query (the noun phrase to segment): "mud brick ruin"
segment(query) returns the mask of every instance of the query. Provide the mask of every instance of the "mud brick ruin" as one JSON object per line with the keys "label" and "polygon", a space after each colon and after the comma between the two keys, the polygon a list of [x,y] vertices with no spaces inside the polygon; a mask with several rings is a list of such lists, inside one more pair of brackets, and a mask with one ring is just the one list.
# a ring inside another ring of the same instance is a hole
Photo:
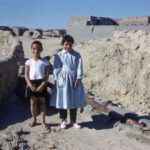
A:
{"label": "mud brick ruin", "polygon": [[143,30],[149,33],[150,31],[150,17],[142,17],[124,18],[116,19],[101,17],[89,16],[85,16],[77,17],[79,16],[74,16],[72,17],[71,17],[67,24],[67,33],[72,35],[74,36],[76,41],[79,42],[83,42],[87,40],[93,39],[97,39],[107,37],[112,36],[114,31],[120,31],[124,30],[129,31],[139,30]]}

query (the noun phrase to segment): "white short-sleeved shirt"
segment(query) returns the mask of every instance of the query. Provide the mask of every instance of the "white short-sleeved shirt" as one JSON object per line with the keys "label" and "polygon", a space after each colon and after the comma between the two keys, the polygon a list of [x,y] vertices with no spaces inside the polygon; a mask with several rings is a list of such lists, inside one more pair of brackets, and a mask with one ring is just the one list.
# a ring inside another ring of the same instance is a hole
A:
{"label": "white short-sleeved shirt", "polygon": [[48,67],[49,63],[49,62],[42,59],[36,60],[35,60],[32,58],[28,60],[25,62],[25,66],[26,65],[30,67],[29,74],[29,76],[30,80],[43,79],[44,79],[45,75],[45,69],[47,65]]}

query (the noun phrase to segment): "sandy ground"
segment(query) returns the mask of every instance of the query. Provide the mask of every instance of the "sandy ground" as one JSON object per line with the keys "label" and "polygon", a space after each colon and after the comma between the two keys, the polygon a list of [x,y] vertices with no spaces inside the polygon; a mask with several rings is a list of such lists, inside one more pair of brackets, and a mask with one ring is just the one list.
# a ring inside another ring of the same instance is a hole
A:
{"label": "sandy ground", "polygon": [[111,150],[146,150],[150,149],[149,143],[138,139],[137,136],[132,136],[135,134],[128,133],[131,136],[127,136],[127,131],[118,130],[117,128],[112,128],[112,124],[104,122],[103,120],[100,122],[96,122],[89,116],[85,113],[82,114],[78,114],[78,122],[84,127],[81,129],[76,129],[72,127],[68,127],[68,129],[60,129],[59,126],[60,120],[57,112],[49,108],[47,110],[47,114],[46,121],[50,129],[50,130],[45,132],[41,126],[40,121],[40,116],[37,117],[38,125],[33,128],[28,127],[29,122],[31,121],[31,117],[29,109],[29,102],[19,98],[17,96],[13,95],[9,104],[9,105],[0,110],[1,125],[0,128],[0,142],[1,148],[5,147],[9,143],[5,141],[16,141],[16,137],[15,130],[18,127],[22,127],[23,131],[22,137],[30,147],[30,149],[35,150],[46,150],[50,149],[67,150],[85,150],[83,149],[92,150],[104,150],[102,149]]}
{"label": "sandy ground", "polygon": [[[28,125],[31,120],[30,109],[29,102],[24,100],[20,98],[13,94],[8,105],[0,109],[0,149],[8,150],[9,145],[17,141],[15,130],[18,127],[22,127],[23,131],[22,133],[22,137],[25,143],[30,146],[30,150],[47,150],[51,149],[64,150],[97,150],[146,150],[150,149],[149,139],[144,140],[139,138],[134,132],[128,132],[124,130],[120,130],[117,128],[113,128],[112,124],[106,122],[102,119],[98,122],[93,120],[90,115],[85,113],[81,114],[78,114],[78,122],[84,127],[81,129],[76,129],[72,127],[62,130],[59,127],[60,120],[57,112],[49,108],[47,110],[47,114],[46,121],[49,126],[49,131],[45,132],[42,128],[40,124],[40,116],[37,117],[38,125],[33,128],[28,127]],[[42,55],[53,55],[57,49],[61,47],[59,44],[61,39],[44,38],[39,40],[43,43],[44,50]],[[24,39],[23,46],[25,50],[25,57],[30,57],[30,50],[31,40],[27,39]],[[100,115],[97,116],[100,117]]]}

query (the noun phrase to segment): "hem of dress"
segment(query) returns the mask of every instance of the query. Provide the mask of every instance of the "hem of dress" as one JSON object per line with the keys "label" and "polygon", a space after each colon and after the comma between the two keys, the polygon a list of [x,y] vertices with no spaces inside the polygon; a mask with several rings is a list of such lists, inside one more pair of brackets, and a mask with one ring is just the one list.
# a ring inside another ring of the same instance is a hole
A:
{"label": "hem of dress", "polygon": [[82,108],[86,106],[86,103],[85,105],[77,107],[58,107],[55,105],[49,105],[55,107],[58,109],[75,109]]}

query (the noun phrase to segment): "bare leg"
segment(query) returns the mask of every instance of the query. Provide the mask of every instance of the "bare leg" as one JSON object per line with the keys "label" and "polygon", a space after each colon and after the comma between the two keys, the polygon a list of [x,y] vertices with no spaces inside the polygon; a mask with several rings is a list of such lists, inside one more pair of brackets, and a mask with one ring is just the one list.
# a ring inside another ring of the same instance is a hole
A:
{"label": "bare leg", "polygon": [[46,113],[46,99],[44,97],[40,97],[40,108],[42,120],[42,126],[45,127],[46,127],[45,119]]}
{"label": "bare leg", "polygon": [[31,96],[30,99],[30,107],[32,118],[32,122],[28,125],[31,127],[33,127],[35,125],[36,121],[37,107],[37,101],[36,97]]}

